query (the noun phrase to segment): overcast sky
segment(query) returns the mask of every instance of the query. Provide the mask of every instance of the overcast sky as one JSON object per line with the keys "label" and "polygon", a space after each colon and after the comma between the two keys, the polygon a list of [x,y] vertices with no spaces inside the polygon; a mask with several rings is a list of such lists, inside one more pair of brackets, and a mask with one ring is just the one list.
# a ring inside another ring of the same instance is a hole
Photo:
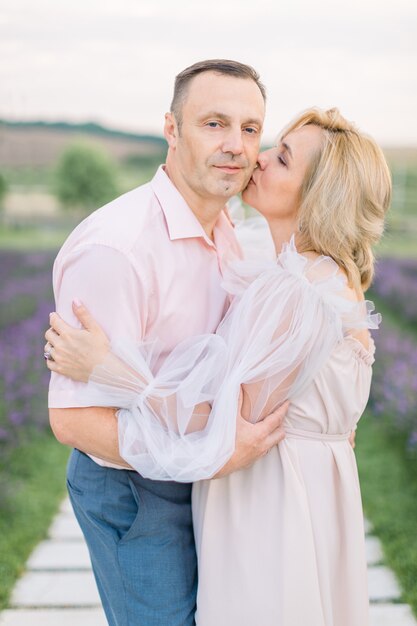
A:
{"label": "overcast sky", "polygon": [[169,107],[175,74],[194,62],[206,58],[231,58],[251,64],[259,71],[268,91],[268,106],[264,137],[269,143],[292,115],[309,106],[339,106],[342,113],[385,145],[417,145],[417,0],[311,0],[206,0],[0,0],[0,117],[16,119],[38,119],[84,121],[93,120],[109,126],[128,130],[161,133],[164,113]]}

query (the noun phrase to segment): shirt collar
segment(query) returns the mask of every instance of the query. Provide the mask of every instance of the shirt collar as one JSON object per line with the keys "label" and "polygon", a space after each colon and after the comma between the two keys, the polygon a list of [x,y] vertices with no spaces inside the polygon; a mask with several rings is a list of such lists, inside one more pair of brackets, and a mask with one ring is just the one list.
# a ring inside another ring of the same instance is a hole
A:
{"label": "shirt collar", "polygon": [[[169,178],[164,169],[162,164],[157,171],[151,182],[152,189],[158,200],[166,220],[170,240],[200,237],[204,239],[209,245],[215,247],[215,245],[206,234],[201,224],[192,211],[178,190]],[[219,233],[229,240],[233,227],[230,221],[223,211],[220,214],[215,226],[214,233],[216,241]]]}

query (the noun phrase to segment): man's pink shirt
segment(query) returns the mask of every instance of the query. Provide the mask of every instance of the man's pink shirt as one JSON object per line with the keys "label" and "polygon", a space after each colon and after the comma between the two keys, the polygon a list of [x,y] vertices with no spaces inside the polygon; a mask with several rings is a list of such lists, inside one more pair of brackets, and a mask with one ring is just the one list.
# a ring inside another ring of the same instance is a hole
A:
{"label": "man's pink shirt", "polygon": [[[74,326],[80,326],[72,311],[72,302],[76,297],[85,304],[103,328],[111,340],[126,338],[134,342],[159,338],[165,347],[161,360],[179,342],[191,336],[215,331],[228,306],[227,294],[221,286],[222,266],[226,257],[242,256],[231,222],[222,210],[214,228],[214,242],[208,238],[200,223],[161,166],[150,183],[134,189],[93,213],[74,230],[62,247],[54,263],[53,280],[56,309],[63,319]],[[85,407],[79,396],[83,384],[52,373],[49,391],[49,408]]]}

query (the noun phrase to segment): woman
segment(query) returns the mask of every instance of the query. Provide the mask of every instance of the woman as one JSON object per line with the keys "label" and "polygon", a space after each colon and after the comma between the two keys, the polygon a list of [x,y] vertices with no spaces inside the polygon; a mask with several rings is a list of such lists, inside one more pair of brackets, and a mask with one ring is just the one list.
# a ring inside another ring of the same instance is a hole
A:
{"label": "woman", "polygon": [[362,297],[373,276],[372,246],[380,239],[392,185],[385,159],[375,142],[361,134],[334,109],[325,112],[313,109],[303,114],[284,130],[279,146],[259,155],[259,164],[242,198],[266,217],[278,256],[277,261],[233,263],[225,279],[225,287],[235,298],[216,335],[198,337],[183,343],[170,355],[158,372],[153,371],[149,349],[115,344],[109,353],[103,332],[67,331],[93,354],[82,366],[63,370],[59,355],[65,344],[51,330],[46,333],[61,371],[83,381],[92,373],[86,390],[91,403],[123,407],[119,414],[121,455],[139,472],[155,479],[196,480],[212,476],[233,453],[234,422],[225,416],[234,415],[241,388],[242,416],[253,421],[261,419],[275,406],[287,399],[291,401],[285,422],[286,439],[252,467],[217,480],[200,480],[193,487],[193,512],[199,568],[199,588],[196,621],[199,626],[364,626],[369,622],[362,510],[356,464],[349,437],[367,403],[374,347],[367,328],[376,328],[378,320]]}

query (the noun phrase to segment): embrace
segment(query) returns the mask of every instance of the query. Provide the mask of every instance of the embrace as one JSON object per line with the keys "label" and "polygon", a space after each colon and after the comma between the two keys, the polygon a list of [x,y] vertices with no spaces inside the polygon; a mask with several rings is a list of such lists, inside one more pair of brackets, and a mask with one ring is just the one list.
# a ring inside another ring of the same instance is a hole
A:
{"label": "embrace", "polygon": [[[265,110],[265,89],[253,68],[231,60],[207,60],[191,66],[177,76],[170,112],[166,114],[164,131],[168,146],[166,162],[150,181],[94,212],[73,231],[56,257],[53,278],[57,312],[51,315],[44,356],[51,373],[49,400],[51,426],[59,442],[73,447],[66,476],[71,502],[86,539],[101,599],[109,626],[368,626],[368,594],[361,495],[354,452],[354,430],[368,400],[375,349],[368,329],[378,327],[379,317],[363,296],[373,278],[373,246],[381,237],[391,194],[391,178],[383,154],[374,141],[341,116],[338,110],[308,109],[285,127],[273,148],[259,153]],[[241,191],[243,200],[265,218],[276,250],[272,259],[244,257],[238,227],[234,227],[225,203]]]}

